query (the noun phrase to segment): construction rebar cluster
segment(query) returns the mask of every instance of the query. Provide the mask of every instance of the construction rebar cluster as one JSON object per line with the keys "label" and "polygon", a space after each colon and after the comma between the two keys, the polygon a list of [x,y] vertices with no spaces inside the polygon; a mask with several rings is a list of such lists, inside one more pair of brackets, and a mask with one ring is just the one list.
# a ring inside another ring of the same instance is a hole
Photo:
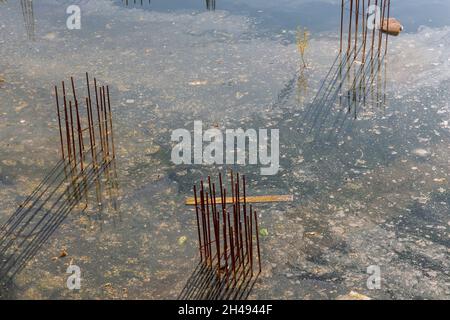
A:
{"label": "construction rebar cluster", "polygon": [[35,40],[35,23],[33,5],[33,0],[20,0],[21,7],[24,21],[24,25],[26,30],[27,38],[30,40]]}
{"label": "construction rebar cluster", "polygon": [[[348,21],[347,46],[346,50],[347,56],[353,47],[354,60],[357,58],[359,52],[358,47],[359,39],[362,38],[362,46],[361,59],[363,63],[366,58],[366,47],[370,46],[371,59],[373,59],[374,51],[379,58],[382,51],[383,34],[385,34],[385,52],[387,52],[388,37],[388,33],[382,30],[389,30],[390,12],[390,0],[342,0],[341,5],[340,30],[340,52],[343,52],[344,40],[344,27],[345,21]],[[374,11],[369,10],[373,5]],[[368,38],[370,43],[367,46]]]}
{"label": "construction rebar cluster", "polygon": [[[360,109],[367,105],[374,105],[379,108],[385,106],[386,68],[385,58],[387,54],[389,34],[382,29],[388,29],[390,10],[390,0],[343,0],[341,4],[339,52],[329,70],[312,102],[308,105],[302,120],[307,133],[314,136],[317,142],[321,136],[325,136],[327,141],[332,135],[338,135],[351,129],[353,122],[345,120],[352,119],[357,120]],[[372,13],[368,8],[373,5],[375,6]],[[347,39],[345,40],[345,31]]]}
{"label": "construction rebar cluster", "polygon": [[[102,189],[108,189],[109,197],[116,207],[115,201],[117,186],[117,179],[114,160],[115,154],[109,86],[97,86],[97,82],[94,78],[95,106],[95,116],[88,73],[86,75],[87,95],[85,99],[85,112],[82,112],[77,96],[75,82],[71,77],[72,94],[70,98],[66,92],[65,83],[62,81],[62,101],[63,108],[61,112],[58,87],[55,86],[56,107],[58,119],[61,150],[61,159],[23,202],[12,216],[0,228],[0,278],[1,282],[9,281],[26,266],[27,262],[32,258],[71,212],[78,207],[83,211],[88,208],[89,198],[89,191],[92,186],[96,185],[96,196],[95,205],[102,205]],[[87,122],[87,127],[82,126]]]}
{"label": "construction rebar cluster", "polygon": [[[258,215],[251,205],[247,205],[246,182],[245,176],[234,175],[231,171],[230,175],[231,197],[227,197],[227,189],[224,185],[221,174],[219,174],[219,183],[216,188],[216,184],[211,182],[212,178],[208,177],[206,191],[202,180],[199,188],[194,185],[194,193],[200,263],[196,271],[188,282],[181,295],[181,299],[232,299],[241,298],[248,294],[249,290],[261,271],[261,259],[258,226]],[[216,196],[216,191],[221,195]]]}
{"label": "construction rebar cluster", "polygon": [[[9,279],[21,271],[69,214],[78,206],[82,211],[88,208],[90,188],[95,186],[96,205],[101,206],[103,182],[107,182],[111,199],[117,188],[113,123],[109,85],[98,85],[96,77],[92,83],[87,72],[82,86],[78,87],[72,76],[68,87],[63,80],[60,87],[54,86],[59,133],[61,159],[0,229],[0,280]],[[262,264],[257,213],[249,202],[291,201],[292,197],[247,197],[246,177],[230,172],[229,185],[219,172],[217,184],[209,177],[193,188],[198,244],[199,263],[180,294],[180,299],[242,299],[247,297],[262,270]],[[312,102],[308,105],[301,121],[304,125],[308,134],[318,134],[328,130],[330,135],[345,130],[344,123],[347,118],[357,118],[358,108],[365,104],[367,96],[377,88],[376,105],[382,101],[378,95],[381,71],[387,54],[390,17],[390,0],[341,0],[339,52]],[[28,37],[34,36],[34,22],[32,0],[21,0]],[[286,100],[297,78],[293,78],[278,97],[280,101]],[[307,44],[308,34],[304,31],[303,38],[298,41],[302,57]],[[206,0],[206,9],[215,10],[215,0]],[[143,0],[133,0],[133,4],[145,5]],[[131,1],[123,0],[123,5],[132,5]],[[376,8],[373,12],[368,8]]]}
{"label": "construction rebar cluster", "polygon": [[[108,86],[97,86],[97,81],[94,77],[95,113],[93,110],[93,106],[88,72],[86,76],[87,95],[84,102],[80,105],[76,94],[76,90],[73,77],[71,77],[72,99],[67,96],[64,80],[62,83],[63,105],[63,112],[61,111],[58,91],[58,87],[55,85],[55,94],[58,118],[62,158],[68,160],[73,167],[75,172],[83,172],[85,168],[85,163],[90,160],[94,166],[98,166],[98,162],[108,161],[115,158],[114,137],[112,133],[113,126],[111,112],[110,94]],[[83,121],[82,110],[82,104],[85,108],[85,121]],[[83,123],[87,121],[87,127],[83,127]],[[90,156],[89,160],[85,159]],[[88,137],[89,141],[85,141]],[[87,135],[84,133],[88,131]]]}

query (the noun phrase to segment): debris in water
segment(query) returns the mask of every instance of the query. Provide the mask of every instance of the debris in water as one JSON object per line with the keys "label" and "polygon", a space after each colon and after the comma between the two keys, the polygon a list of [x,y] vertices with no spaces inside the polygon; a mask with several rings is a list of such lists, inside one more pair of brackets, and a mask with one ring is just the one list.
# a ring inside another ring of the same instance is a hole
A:
{"label": "debris in water", "polygon": [[194,86],[206,85],[207,83],[207,81],[206,80],[202,81],[196,80],[198,81],[193,81],[189,82],[189,85]]}
{"label": "debris in water", "polygon": [[384,19],[383,22],[381,31],[390,35],[397,36],[398,36],[403,29],[404,29],[402,25],[397,19],[393,18],[388,18],[390,19]]}
{"label": "debris in water", "polygon": [[261,228],[260,231],[261,236],[264,236],[265,237],[269,235],[269,233],[267,229],[265,228]]}
{"label": "debris in water", "polygon": [[185,244],[187,240],[187,237],[185,236],[181,236],[178,240],[178,244],[181,246]]}
{"label": "debris in water", "polygon": [[411,152],[415,155],[419,157],[426,157],[430,154],[428,150],[417,148],[419,149],[415,149]]}
{"label": "debris in water", "polygon": [[[261,203],[282,202],[292,202],[294,198],[293,195],[265,195],[263,196],[247,196],[246,199],[247,203]],[[186,199],[185,202],[186,205],[195,205],[195,198],[191,197]],[[231,204],[235,201],[233,197],[226,197],[225,201],[226,201],[227,204]],[[222,199],[220,197],[216,199],[216,204],[220,204],[222,203]]]}
{"label": "debris in water", "polygon": [[66,250],[67,249],[62,249],[60,253],[59,258],[63,258],[67,256],[68,254]]}
{"label": "debris in water", "polygon": [[367,296],[354,291],[351,291],[349,294],[345,295],[344,295],[337,297],[337,300],[371,300],[371,298]]}

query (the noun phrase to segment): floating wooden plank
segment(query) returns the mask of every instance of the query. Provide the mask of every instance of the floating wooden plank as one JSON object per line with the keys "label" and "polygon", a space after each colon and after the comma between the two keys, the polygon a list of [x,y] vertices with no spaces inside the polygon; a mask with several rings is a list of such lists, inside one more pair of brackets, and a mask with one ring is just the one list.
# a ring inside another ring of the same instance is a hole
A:
{"label": "floating wooden plank", "polygon": [[[261,203],[282,202],[292,202],[293,200],[293,195],[266,195],[262,196],[247,196],[246,198],[246,202],[249,203]],[[190,197],[186,199],[185,204],[188,205],[195,205],[195,199],[192,197]],[[227,197],[226,199],[226,203],[228,204],[232,204],[233,202],[232,197]],[[222,202],[220,197],[216,197],[216,202],[217,204],[221,204]],[[244,197],[240,197],[240,202],[243,203],[244,201]]]}

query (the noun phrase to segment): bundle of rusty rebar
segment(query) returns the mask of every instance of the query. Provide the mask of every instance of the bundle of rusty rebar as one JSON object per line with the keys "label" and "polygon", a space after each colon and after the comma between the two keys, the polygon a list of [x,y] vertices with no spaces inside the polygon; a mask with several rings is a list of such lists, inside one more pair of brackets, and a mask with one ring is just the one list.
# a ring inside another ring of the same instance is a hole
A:
{"label": "bundle of rusty rebar", "polygon": [[[96,78],[94,78],[94,88],[93,92],[95,99],[95,105],[91,93],[91,87],[88,73],[86,73],[86,82],[87,94],[83,101],[80,102],[77,97],[75,84],[72,76],[71,78],[72,100],[66,92],[65,82],[62,80],[62,103],[60,103],[58,86],[54,86],[58,119],[62,159],[70,161],[76,173],[83,172],[85,167],[86,162],[92,162],[96,168],[99,163],[105,160],[115,159],[115,152],[109,86],[98,86]],[[87,121],[87,127],[83,127],[83,123]],[[85,110],[83,118],[82,108]],[[61,104],[63,108],[61,111]],[[87,135],[84,133],[88,131]]]}
{"label": "bundle of rusty rebar", "polygon": [[[383,34],[385,34],[385,52],[387,51],[388,33],[383,32],[383,29],[389,29],[390,13],[391,0],[342,0],[341,3],[340,30],[340,47],[339,51],[342,52],[344,44],[344,25],[346,20],[348,24],[347,45],[347,55],[353,47],[354,58],[357,59],[358,38],[362,37],[362,44],[361,57],[362,63],[366,58],[366,47],[368,38],[371,37],[369,50],[373,60],[373,52],[380,57],[382,50]],[[375,25],[370,31],[369,26],[369,18],[373,16]],[[380,8],[380,15],[378,12],[372,13],[368,11],[371,6],[375,6],[376,9]],[[348,1],[348,11],[346,7]]]}
{"label": "bundle of rusty rebar", "polygon": [[[131,4],[135,5],[140,3],[141,6],[144,6],[145,4],[143,0],[137,0],[139,1],[133,0],[122,0],[122,3],[127,6],[131,5]],[[148,1],[148,5],[150,5],[151,1],[149,0]]]}
{"label": "bundle of rusty rebar", "polygon": [[[378,107],[384,107],[386,100],[385,90],[386,86],[386,60],[388,40],[388,34],[382,31],[383,24],[389,23],[390,9],[391,0],[342,0],[341,4],[340,25],[340,37],[339,52],[313,100],[306,108],[302,121],[305,131],[310,135],[314,135],[314,141],[320,141],[322,137],[328,140],[333,135],[338,135],[351,129],[353,121],[346,121],[350,119],[357,120],[359,109],[368,104],[374,104]],[[379,9],[379,13],[369,12],[368,8],[372,5]],[[344,33],[348,29],[346,49],[345,49]],[[373,22],[373,29],[369,29],[369,21]]]}
{"label": "bundle of rusty rebar", "polygon": [[205,184],[202,180],[199,187],[194,186],[194,197],[200,261],[196,268],[179,295],[179,299],[186,300],[227,300],[246,299],[261,272],[261,254],[259,240],[258,215],[251,205],[247,204],[247,193],[245,176],[234,175],[232,171],[230,175],[231,192],[229,194],[220,173],[219,176],[219,184],[212,183],[210,176]]}
{"label": "bundle of rusty rebar", "polygon": [[205,0],[206,4],[206,9],[210,11],[214,11],[216,8],[216,1],[214,0]]}
{"label": "bundle of rusty rebar", "polygon": [[27,37],[30,40],[35,40],[35,22],[33,4],[33,0],[20,0],[21,7],[23,16],[25,29],[26,29]]}
{"label": "bundle of rusty rebar", "polygon": [[[199,290],[199,279],[190,284],[198,290],[198,296],[212,298],[236,297],[243,288],[248,286],[251,280],[257,277],[261,271],[261,257],[258,227],[258,215],[251,205],[247,204],[246,198],[247,194],[245,176],[240,177],[238,173],[234,175],[231,171],[230,178],[232,203],[227,206],[227,189],[224,185],[221,174],[219,174],[219,184],[212,183],[209,176],[205,187],[202,180],[198,189],[194,184],[194,195],[200,260],[199,271],[209,283]],[[189,283],[182,294],[183,298],[193,298],[188,293],[196,290],[189,289]]]}
{"label": "bundle of rusty rebar", "polygon": [[[10,279],[20,272],[70,213],[78,206],[82,211],[88,207],[89,191],[92,186],[96,185],[96,205],[102,206],[102,188],[107,188],[111,200],[115,202],[115,191],[117,187],[117,179],[115,163],[115,154],[109,86],[97,86],[97,82],[94,78],[95,105],[91,96],[91,88],[88,74],[86,74],[87,93],[84,106],[86,112],[82,112],[76,93],[75,81],[71,77],[72,94],[70,98],[66,91],[66,86],[62,81],[62,103],[60,103],[58,87],[54,86],[55,92],[61,150],[61,159],[7,221],[0,228],[0,282]],[[87,122],[87,127],[82,126]]]}

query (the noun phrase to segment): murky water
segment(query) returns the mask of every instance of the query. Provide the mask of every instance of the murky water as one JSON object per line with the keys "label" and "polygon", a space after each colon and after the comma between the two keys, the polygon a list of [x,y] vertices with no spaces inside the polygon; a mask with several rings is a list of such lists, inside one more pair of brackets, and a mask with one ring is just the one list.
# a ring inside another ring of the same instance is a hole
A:
{"label": "murky water", "polygon": [[[248,177],[251,194],[294,194],[294,203],[257,204],[261,225],[269,234],[262,238],[263,272],[252,292],[251,298],[334,299],[353,291],[375,298],[450,298],[450,191],[449,187],[450,145],[450,3],[439,0],[423,7],[424,1],[395,1],[390,11],[404,24],[405,32],[392,38],[370,103],[360,109],[356,119],[332,108],[326,117],[308,118],[309,106],[338,53],[340,1],[215,1],[215,10],[208,10],[204,1],[152,1],[148,3],[103,0],[93,1],[34,0],[32,10],[22,10],[21,1],[0,2],[0,80],[0,158],[0,222],[4,222],[58,160],[59,135],[52,86],[73,76],[81,82],[86,71],[110,85],[113,100],[119,192],[117,210],[106,204],[103,212],[74,210],[24,270],[14,278],[14,285],[3,295],[18,298],[132,298],[176,298],[198,262],[194,211],[184,205],[184,198],[191,195],[192,184],[226,166],[174,165],[171,161],[171,132],[179,127],[193,131],[193,121],[202,120],[204,128],[274,128],[280,130],[280,171],[275,176],[260,176],[260,166],[234,166]],[[74,2],[81,6],[82,30],[67,30],[65,9]],[[297,27],[308,28],[311,38],[305,54],[307,68],[303,68],[295,41]],[[82,290],[70,291],[66,286],[68,264],[81,266]],[[381,266],[382,289],[370,291],[366,285],[369,265]],[[182,236],[188,237],[184,244],[177,240]],[[59,257],[63,249],[68,256]]]}

